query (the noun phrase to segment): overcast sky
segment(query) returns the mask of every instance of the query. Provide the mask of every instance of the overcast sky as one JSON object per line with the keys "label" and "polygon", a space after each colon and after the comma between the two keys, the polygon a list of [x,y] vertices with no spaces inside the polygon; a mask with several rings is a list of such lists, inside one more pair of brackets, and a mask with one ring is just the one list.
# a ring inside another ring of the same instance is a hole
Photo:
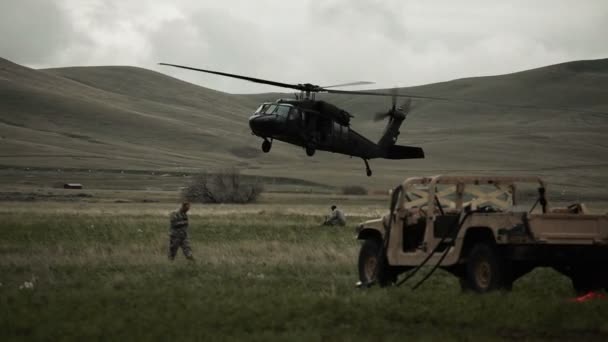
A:
{"label": "overcast sky", "polygon": [[130,65],[156,70],[207,87],[234,93],[281,91],[277,88],[155,65],[160,61],[272,79],[288,83],[311,83],[323,85],[362,80],[377,82],[375,88],[416,85],[464,77],[507,73],[571,60],[608,58],[608,0],[495,1],[481,0],[477,1],[305,0],[240,0],[205,1],[201,0],[1,0],[0,5],[0,57],[34,68],[97,65]]}

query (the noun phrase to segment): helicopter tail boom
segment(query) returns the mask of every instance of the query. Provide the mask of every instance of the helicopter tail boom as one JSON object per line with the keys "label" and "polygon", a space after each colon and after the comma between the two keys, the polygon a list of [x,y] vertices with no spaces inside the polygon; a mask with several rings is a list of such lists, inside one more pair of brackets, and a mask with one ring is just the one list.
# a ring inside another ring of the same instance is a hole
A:
{"label": "helicopter tail boom", "polygon": [[422,148],[418,147],[409,146],[393,145],[388,148],[386,154],[385,159],[415,159],[424,158],[424,152]]}

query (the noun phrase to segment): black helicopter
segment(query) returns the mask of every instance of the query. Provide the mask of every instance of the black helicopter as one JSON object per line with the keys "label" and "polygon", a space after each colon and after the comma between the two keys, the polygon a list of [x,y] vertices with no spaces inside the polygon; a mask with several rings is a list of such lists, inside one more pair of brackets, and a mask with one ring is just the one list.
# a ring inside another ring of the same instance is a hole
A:
{"label": "black helicopter", "polygon": [[[367,160],[375,158],[396,159],[407,159],[424,158],[423,148],[417,147],[396,145],[400,127],[409,112],[412,98],[439,99],[432,97],[391,93],[337,90],[328,88],[366,84],[372,82],[358,82],[322,87],[308,83],[304,84],[289,84],[221,72],[165,63],[159,64],[219,75],[258,83],[299,90],[300,94],[294,99],[280,99],[260,105],[249,119],[249,125],[253,134],[263,138],[262,149],[266,153],[270,151],[274,139],[304,147],[308,156],[313,156],[316,150],[328,151],[362,158],[365,164],[367,177],[373,175]],[[376,144],[355,131],[350,126],[351,114],[327,102],[315,99],[315,93],[326,93],[379,96],[391,96],[393,106],[386,112],[377,114],[376,119],[389,118],[383,134]],[[408,98],[401,106],[397,106],[397,97],[404,97]]]}

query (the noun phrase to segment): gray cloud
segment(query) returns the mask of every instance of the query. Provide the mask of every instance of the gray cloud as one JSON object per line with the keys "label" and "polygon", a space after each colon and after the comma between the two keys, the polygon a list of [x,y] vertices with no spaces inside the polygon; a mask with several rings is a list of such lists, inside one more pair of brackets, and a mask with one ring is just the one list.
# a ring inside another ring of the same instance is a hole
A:
{"label": "gray cloud", "polygon": [[330,27],[347,32],[352,35],[355,39],[359,36],[379,36],[385,38],[390,39],[396,43],[402,42],[408,38],[407,31],[405,25],[405,19],[401,14],[401,7],[400,2],[376,0],[352,0],[346,1],[340,0],[334,1],[314,2],[309,4],[311,21],[316,25],[326,28]]}
{"label": "gray cloud", "polygon": [[73,45],[85,42],[84,36],[75,31],[65,10],[52,1],[40,0],[22,0],[18,1],[0,1],[0,52],[2,57],[26,64],[34,64],[54,62],[59,54]]}
{"label": "gray cloud", "polygon": [[[266,35],[256,27],[255,22],[233,16],[228,9],[206,9],[192,12],[183,18],[168,21],[149,36],[151,44],[151,54],[156,60],[175,63],[229,71],[235,73],[242,73],[262,77],[281,76],[271,72],[263,66],[276,65],[277,60],[286,57],[281,52],[281,47],[273,45]],[[243,82],[175,69],[157,68],[161,71],[171,73],[190,81],[200,83],[210,83],[216,88],[247,91],[247,84],[243,85]]]}
{"label": "gray cloud", "polygon": [[376,81],[378,87],[404,86],[442,81],[456,78],[512,72],[570,60],[608,57],[608,49],[604,35],[608,30],[608,4],[605,0],[571,1],[525,1],[491,2],[479,0],[462,1],[332,0],[322,1],[225,0],[221,2],[185,0],[166,1],[70,0],[44,1],[27,0],[0,4],[0,51],[2,56],[27,65],[46,66],[127,64],[150,68],[208,87],[231,92],[250,92],[273,91],[278,89],[219,77],[157,66],[158,61],[178,63],[294,83],[305,82],[328,84],[360,80]]}

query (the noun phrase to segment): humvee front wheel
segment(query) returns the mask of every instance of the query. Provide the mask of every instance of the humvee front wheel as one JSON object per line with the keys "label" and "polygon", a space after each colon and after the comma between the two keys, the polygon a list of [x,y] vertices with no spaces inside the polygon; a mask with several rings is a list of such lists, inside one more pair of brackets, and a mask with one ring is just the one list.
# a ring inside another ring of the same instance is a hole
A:
{"label": "humvee front wheel", "polygon": [[363,243],[360,250],[358,263],[359,279],[362,284],[366,286],[376,283],[383,287],[393,284],[396,280],[396,275],[388,264],[386,258],[384,247],[381,240],[377,239],[366,239]]}
{"label": "humvee front wheel", "polygon": [[493,245],[485,243],[479,243],[472,247],[467,259],[465,273],[461,280],[461,287],[467,290],[471,290],[478,293],[484,293],[496,290],[509,290],[511,285],[507,280],[504,264]]}

